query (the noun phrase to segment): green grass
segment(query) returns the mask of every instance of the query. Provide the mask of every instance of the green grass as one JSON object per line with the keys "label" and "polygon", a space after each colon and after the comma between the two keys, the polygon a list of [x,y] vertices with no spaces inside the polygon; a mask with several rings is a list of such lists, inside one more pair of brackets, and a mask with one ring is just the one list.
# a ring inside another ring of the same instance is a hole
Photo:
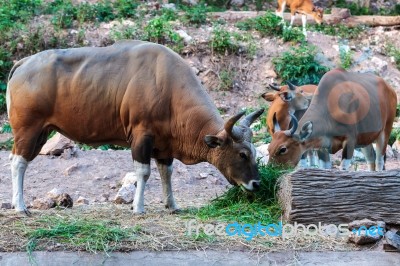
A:
{"label": "green grass", "polygon": [[76,219],[56,216],[44,216],[36,221],[40,227],[34,229],[25,227],[24,230],[28,238],[26,249],[29,255],[39,247],[42,242],[46,244],[50,241],[67,245],[77,249],[95,253],[101,251],[106,253],[116,249],[123,240],[135,237],[135,234],[140,228],[122,228],[116,224],[106,221],[93,220],[77,218]]}
{"label": "green grass", "polygon": [[193,212],[197,217],[199,219],[205,221],[213,219],[216,219],[221,221],[256,224],[260,221],[263,224],[273,223],[278,221],[281,214],[281,209],[277,201],[276,195],[277,189],[277,181],[283,174],[289,172],[289,170],[273,166],[260,165],[259,169],[261,181],[261,186],[259,191],[255,193],[249,193],[244,191],[239,187],[232,187],[221,196],[211,201],[210,204]]}

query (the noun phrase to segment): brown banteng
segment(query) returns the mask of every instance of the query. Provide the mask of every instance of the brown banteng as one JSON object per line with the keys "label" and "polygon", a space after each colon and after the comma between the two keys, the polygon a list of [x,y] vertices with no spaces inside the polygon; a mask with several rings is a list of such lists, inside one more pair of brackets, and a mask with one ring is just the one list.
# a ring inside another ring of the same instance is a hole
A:
{"label": "brown banteng", "polygon": [[[326,73],[321,80],[309,108],[298,123],[296,119],[292,117],[293,127],[288,130],[275,132],[274,137],[269,147],[270,157],[270,163],[282,163],[294,166],[298,163],[302,154],[307,150],[325,148],[331,153],[335,153],[343,148],[341,169],[347,170],[350,165],[355,147],[361,147],[371,170],[384,170],[384,156],[395,116],[397,100],[396,94],[392,88],[381,78],[371,74],[351,73],[341,69],[335,69]],[[375,153],[372,144],[376,141],[376,148]]]}
{"label": "brown banteng", "polygon": [[[297,87],[288,82],[288,85],[282,86],[280,87],[274,84],[270,84],[270,87],[279,93],[265,93],[261,96],[266,100],[271,102],[266,119],[269,132],[273,139],[275,130],[285,130],[289,129],[291,118],[290,114],[294,115],[298,120],[302,117],[308,107],[312,97],[317,87],[316,85],[305,85]],[[317,163],[314,157],[318,157],[319,161],[318,163],[320,168],[331,168],[330,158],[328,152],[316,150],[317,156],[314,156],[314,151],[309,151],[303,154],[299,164],[299,168],[314,167]],[[308,164],[306,158],[308,156]]]}
{"label": "brown banteng", "polygon": [[238,126],[233,125],[244,115],[244,111],[224,122],[217,109],[194,73],[181,57],[166,47],[156,44],[138,41],[123,41],[108,47],[98,48],[91,47],[70,49],[48,50],[26,58],[16,63],[11,72],[7,92],[7,107],[15,141],[12,152],[11,168],[13,185],[13,205],[17,211],[28,213],[23,198],[23,181],[28,162],[35,158],[52,130],[56,130],[73,140],[83,143],[98,145],[107,143],[130,147],[132,151],[133,165],[138,178],[133,207],[135,213],[144,213],[144,192],[145,184],[150,175],[150,159],[155,158],[161,176],[166,207],[177,210],[171,187],[172,164],[174,157],[186,164],[193,164],[205,161],[217,167],[230,183],[241,186],[250,191],[257,189],[260,183],[255,157],[255,149],[251,142],[252,133],[249,126],[263,111],[262,109],[246,116]]}
{"label": "brown banteng", "polygon": [[276,11],[277,15],[283,18],[283,15],[286,5],[288,5],[290,9],[291,13],[291,18],[290,27],[292,27],[295,17],[296,13],[302,14],[303,33],[307,39],[306,25],[307,19],[307,15],[311,15],[318,24],[321,24],[323,21],[323,12],[324,12],[323,8],[318,7],[314,6],[312,0],[278,0],[278,7]]}

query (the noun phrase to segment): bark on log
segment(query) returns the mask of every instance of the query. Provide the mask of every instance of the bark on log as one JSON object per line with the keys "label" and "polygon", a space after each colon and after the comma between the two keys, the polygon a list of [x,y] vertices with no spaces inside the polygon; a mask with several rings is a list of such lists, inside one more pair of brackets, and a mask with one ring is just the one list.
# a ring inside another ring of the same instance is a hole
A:
{"label": "bark on log", "polygon": [[[324,23],[331,24],[336,24],[340,23],[350,27],[353,27],[359,25],[365,25],[374,27],[377,26],[393,26],[400,25],[400,16],[353,16],[346,18],[335,15],[326,14],[324,17]],[[215,19],[223,19],[231,22],[235,22],[247,19],[265,15],[264,11],[257,12],[255,11],[228,11],[224,12],[209,12],[210,16]],[[293,25],[302,26],[301,15],[297,15]],[[307,24],[315,24],[314,20],[311,16],[307,16]],[[289,23],[290,21],[290,13],[284,13],[285,20]]]}
{"label": "bark on log", "polygon": [[366,218],[375,221],[383,221],[389,224],[400,224],[400,170],[385,171],[379,172],[352,172],[335,170],[303,169],[282,177],[278,196],[283,210],[283,219],[292,222],[296,222],[304,224],[318,224],[318,222],[332,224],[348,223],[356,220],[360,220]]}

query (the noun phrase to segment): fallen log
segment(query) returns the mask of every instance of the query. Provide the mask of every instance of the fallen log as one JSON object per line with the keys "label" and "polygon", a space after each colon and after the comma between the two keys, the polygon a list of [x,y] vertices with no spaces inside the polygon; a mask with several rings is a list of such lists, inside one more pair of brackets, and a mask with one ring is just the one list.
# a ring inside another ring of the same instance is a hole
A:
{"label": "fallen log", "polygon": [[[348,17],[343,14],[325,14],[324,17],[324,23],[329,24],[343,24],[347,26],[352,27],[359,25],[365,25],[373,27],[380,26],[395,26],[400,25],[400,16],[352,16]],[[232,22],[242,21],[243,20],[265,15],[266,12],[262,11],[228,11],[224,12],[210,12],[209,14],[212,18],[217,19],[221,19]],[[302,26],[301,15],[297,15],[293,25]],[[307,16],[307,24],[315,24],[314,20],[311,16]],[[284,18],[288,23],[291,17],[290,13],[284,13]]]}
{"label": "fallen log", "polygon": [[291,223],[295,222],[305,224],[318,224],[318,222],[332,224],[348,223],[356,220],[360,220],[365,218],[375,221],[383,221],[389,224],[400,224],[400,170],[396,170],[376,172],[353,172],[334,170],[308,169],[302,169],[282,177],[280,181],[278,197],[283,209],[283,219]]}

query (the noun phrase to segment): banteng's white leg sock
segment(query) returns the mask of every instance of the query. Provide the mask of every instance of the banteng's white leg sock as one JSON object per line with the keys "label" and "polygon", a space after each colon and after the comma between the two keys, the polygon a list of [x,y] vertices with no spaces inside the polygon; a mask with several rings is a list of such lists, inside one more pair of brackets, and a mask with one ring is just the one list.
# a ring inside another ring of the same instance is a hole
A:
{"label": "banteng's white leg sock", "polygon": [[137,214],[141,214],[144,213],[144,192],[146,183],[150,175],[151,170],[150,168],[150,164],[143,164],[136,161],[134,161],[134,170],[137,176],[137,186],[134,198],[133,205],[133,212]]}

